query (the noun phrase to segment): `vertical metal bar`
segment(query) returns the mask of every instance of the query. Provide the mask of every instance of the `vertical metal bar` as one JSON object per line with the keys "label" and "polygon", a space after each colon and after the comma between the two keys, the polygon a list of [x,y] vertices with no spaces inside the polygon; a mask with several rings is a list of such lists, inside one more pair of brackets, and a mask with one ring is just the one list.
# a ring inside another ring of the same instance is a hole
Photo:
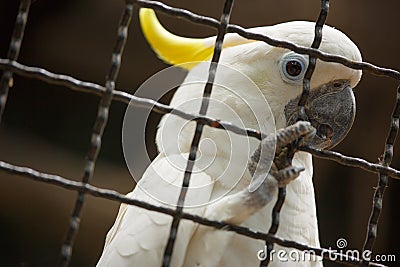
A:
{"label": "vertical metal bar", "polygon": [[[14,61],[18,59],[19,54],[24,34],[24,32],[28,18],[29,11],[31,2],[30,0],[21,0],[13,32],[9,48],[7,55],[7,58]],[[6,104],[8,95],[9,87],[11,87],[13,82],[13,73],[10,71],[4,71],[1,77],[0,82],[0,124],[1,122],[2,116],[5,109]]]}
{"label": "vertical metal bar", "polygon": [[[303,91],[298,104],[300,108],[300,118],[307,121],[307,115],[306,117],[304,106],[308,98],[310,90],[310,81],[316,66],[316,58],[309,55],[309,62],[303,81]],[[316,22],[313,42],[310,48],[319,48],[322,41],[322,30],[327,18],[328,13],[329,9],[329,0],[321,0],[320,14]]]}
{"label": "vertical metal bar", "polygon": [[[303,79],[303,91],[298,104],[300,108],[299,111],[299,120],[308,120],[304,107],[308,98],[310,90],[310,81],[315,69],[316,65],[316,58],[309,55],[309,63]],[[320,11],[318,18],[316,22],[314,34],[314,39],[311,47],[318,49],[322,41],[322,30],[327,18],[328,13],[329,9],[329,0],[321,0],[321,4]],[[284,188],[279,188],[277,200],[273,208],[272,213],[272,221],[271,226],[268,233],[273,235],[277,233],[279,225],[280,212],[285,200],[286,194],[286,187],[282,187]],[[272,243],[266,242],[266,255],[265,259],[260,262],[260,267],[265,267],[269,265],[271,251],[273,250],[274,244]]]}
{"label": "vertical metal bar", "polygon": [[[273,208],[272,213],[272,222],[268,233],[275,235],[279,227],[279,224],[280,212],[285,200],[286,194],[286,187],[281,187],[283,188],[279,188],[277,201],[276,202]],[[268,266],[269,262],[270,262],[271,252],[273,250],[274,244],[272,243],[266,242],[266,255],[265,259],[260,262],[260,267],[263,267]]]}
{"label": "vertical metal bar", "polygon": [[[190,181],[191,175],[196,158],[196,154],[202,133],[204,124],[197,120],[195,132],[191,145],[183,180],[182,187],[178,200],[176,211],[171,226],[168,241],[164,253],[162,265],[164,267],[169,267],[171,260],[175,241],[183,210],[184,203]],[[227,29],[234,2],[234,0],[226,0],[224,6],[217,37],[211,62],[209,69],[208,79],[203,92],[202,103],[200,109],[200,115],[206,115],[209,104],[209,98],[211,94],[216,72],[222,49],[223,42]]]}
{"label": "vertical metal bar", "polygon": [[[131,20],[133,9],[133,4],[126,2],[119,26],[117,39],[113,51],[111,65],[106,80],[106,89],[99,103],[97,117],[92,131],[90,147],[86,156],[86,163],[82,180],[84,184],[88,183],[93,174],[98,155],[101,148],[101,144],[103,133],[107,123],[109,115],[109,111],[115,87],[115,81],[117,77],[121,63],[121,58],[128,35],[128,28]],[[80,218],[85,199],[85,193],[79,191],[75,204],[66,238],[62,247],[61,256],[61,262],[60,266],[68,267],[71,257],[74,240],[79,230]]]}
{"label": "vertical metal bar", "polygon": [[[375,189],[372,208],[371,213],[369,220],[365,242],[363,246],[363,251],[368,250],[372,252],[375,240],[377,236],[377,231],[379,219],[382,208],[383,197],[385,192],[385,190],[388,185],[388,176],[384,174],[380,173],[379,175],[377,187]],[[399,130],[400,103],[400,84],[397,89],[397,100],[394,107],[392,114],[391,120],[391,124],[386,138],[385,145],[385,149],[383,157],[383,161],[380,163],[384,166],[390,166],[391,162],[393,158],[393,146],[396,140]],[[369,261],[364,259],[363,266],[368,266]]]}

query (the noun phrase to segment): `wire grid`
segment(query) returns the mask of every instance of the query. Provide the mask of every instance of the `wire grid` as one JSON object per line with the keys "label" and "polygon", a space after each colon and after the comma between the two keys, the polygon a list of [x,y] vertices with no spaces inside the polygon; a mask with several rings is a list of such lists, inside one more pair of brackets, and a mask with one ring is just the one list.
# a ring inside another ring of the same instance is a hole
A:
{"label": "wire grid", "polygon": [[[226,32],[235,32],[244,37],[266,42],[271,45],[286,48],[295,52],[310,55],[310,63],[303,84],[303,92],[298,106],[303,106],[308,96],[309,84],[317,58],[329,62],[336,62],[354,69],[360,69],[376,75],[381,75],[400,80],[399,71],[379,67],[367,62],[354,62],[340,56],[328,54],[317,50],[322,38],[322,29],[328,12],[329,0],[321,0],[321,11],[316,23],[314,40],[311,48],[299,46],[289,42],[276,40],[262,34],[252,33],[239,26],[228,23],[234,0],[226,0],[220,22],[212,18],[198,15],[184,9],[174,8],[157,1],[133,0],[126,1],[118,30],[117,40],[112,55],[112,61],[105,86],[82,81],[69,76],[53,73],[41,68],[31,67],[20,64],[17,60],[30,7],[30,0],[21,0],[7,59],[0,59],[0,68],[4,70],[1,78],[0,89],[0,119],[5,106],[9,87],[12,86],[12,75],[16,74],[41,80],[48,83],[62,85],[70,89],[101,96],[98,108],[98,114],[94,125],[89,149],[86,158],[85,172],[80,183],[61,176],[41,172],[27,167],[17,166],[0,160],[0,169],[12,174],[17,174],[34,180],[59,186],[71,190],[77,191],[78,195],[65,241],[61,253],[61,266],[68,266],[72,254],[74,238],[79,230],[80,213],[87,194],[132,205],[174,216],[167,247],[164,254],[163,266],[168,266],[173,252],[173,246],[180,219],[185,219],[222,230],[229,231],[256,239],[263,240],[268,244],[276,244],[305,251],[310,251],[332,261],[328,254],[337,256],[334,262],[357,266],[385,266],[375,263],[361,260],[323,248],[312,247],[276,236],[273,228],[269,233],[258,232],[248,228],[217,221],[213,221],[183,212],[182,207],[190,178],[193,159],[189,157],[183,186],[176,210],[154,205],[127,197],[115,191],[92,186],[89,182],[94,170],[98,153],[101,148],[102,135],[107,123],[109,107],[113,100],[150,109],[161,114],[170,113],[188,120],[195,120],[197,124],[196,133],[199,140],[204,125],[216,128],[223,128],[238,134],[253,137],[261,140],[264,134],[256,130],[240,128],[230,123],[205,116],[208,104],[207,97],[211,92],[217,64],[211,64],[209,72],[209,78],[204,91],[204,97],[200,114],[190,114],[156,102],[150,99],[140,98],[115,89],[115,82],[117,78],[132,11],[133,4],[154,9],[172,15],[178,16],[193,22],[213,27],[219,31],[214,51],[212,62],[217,63],[222,49],[222,42]],[[383,160],[377,165],[362,159],[343,155],[333,151],[324,151],[302,146],[302,150],[324,159],[332,160],[344,165],[355,167],[379,174],[378,185],[375,190],[372,208],[363,250],[372,250],[375,239],[384,192],[387,185],[388,177],[400,179],[400,171],[390,167],[393,156],[393,145],[396,140],[399,128],[400,102],[400,85],[397,89],[397,99],[392,113],[391,122],[385,144]],[[195,158],[198,141],[194,139],[192,143],[191,154]],[[276,205],[284,201],[284,193],[280,193]],[[279,209],[274,210],[273,216],[279,217]],[[274,228],[280,227],[277,220],[273,224]],[[261,262],[262,267],[269,263]]]}

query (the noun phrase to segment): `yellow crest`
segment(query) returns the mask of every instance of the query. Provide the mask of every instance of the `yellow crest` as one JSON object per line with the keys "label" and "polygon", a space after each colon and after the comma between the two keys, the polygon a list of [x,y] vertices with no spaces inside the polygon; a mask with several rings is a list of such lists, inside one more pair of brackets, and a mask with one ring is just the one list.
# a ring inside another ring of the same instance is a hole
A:
{"label": "yellow crest", "polygon": [[[175,35],[166,30],[160,23],[156,16],[155,12],[151,9],[145,8],[141,8],[139,12],[139,16],[141,27],[145,37],[153,49],[157,54],[159,58],[168,63],[173,65],[186,64],[181,66],[182,68],[189,69],[193,68],[196,64],[191,62],[207,61],[212,57],[215,40],[215,36],[207,38],[188,38]],[[234,46],[246,43],[253,42],[253,40],[249,40],[239,36],[236,34],[226,34],[224,41],[223,48]]]}

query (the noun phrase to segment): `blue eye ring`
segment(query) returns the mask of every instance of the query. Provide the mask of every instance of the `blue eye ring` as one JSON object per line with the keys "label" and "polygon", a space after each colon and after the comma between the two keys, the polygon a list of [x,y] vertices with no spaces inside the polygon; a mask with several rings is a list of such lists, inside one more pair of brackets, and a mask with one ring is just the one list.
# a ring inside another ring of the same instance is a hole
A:
{"label": "blue eye ring", "polygon": [[297,82],[302,80],[303,78],[308,65],[308,60],[303,56],[299,54],[293,53],[295,52],[291,52],[283,56],[282,60],[280,62],[280,69],[281,75],[284,81],[291,83]]}

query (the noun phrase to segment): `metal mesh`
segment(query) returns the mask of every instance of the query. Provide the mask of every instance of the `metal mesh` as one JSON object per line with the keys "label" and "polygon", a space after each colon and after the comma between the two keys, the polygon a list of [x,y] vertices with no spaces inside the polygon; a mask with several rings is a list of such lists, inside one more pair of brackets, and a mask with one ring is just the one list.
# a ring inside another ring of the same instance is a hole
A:
{"label": "metal mesh", "polygon": [[[64,177],[41,172],[27,167],[17,166],[0,160],[0,169],[11,174],[17,174],[38,181],[77,191],[78,195],[72,215],[70,225],[61,252],[61,266],[68,266],[71,258],[75,237],[78,233],[82,207],[85,201],[86,194],[136,206],[146,209],[167,214],[173,217],[169,239],[164,253],[163,266],[169,266],[180,220],[187,220],[226,231],[232,231],[238,234],[265,241],[269,252],[274,244],[306,251],[312,251],[328,260],[358,266],[385,266],[380,264],[361,260],[323,248],[311,247],[292,240],[285,240],[275,235],[279,226],[279,213],[285,197],[285,189],[281,189],[272,215],[273,223],[268,233],[257,232],[248,228],[217,221],[213,221],[183,212],[183,206],[199,142],[204,126],[224,129],[240,135],[246,135],[261,140],[264,135],[257,130],[240,128],[230,123],[206,116],[209,98],[216,72],[217,64],[210,64],[208,81],[204,89],[202,105],[199,114],[190,114],[146,98],[140,98],[115,89],[115,82],[117,78],[134,5],[152,8],[171,15],[178,16],[196,23],[213,27],[218,30],[212,62],[218,63],[224,37],[226,32],[235,32],[246,38],[263,41],[271,45],[286,48],[301,54],[310,55],[310,62],[303,81],[303,92],[299,102],[300,110],[300,117],[305,116],[304,108],[310,89],[310,81],[315,67],[316,59],[343,64],[348,67],[400,80],[399,71],[384,68],[365,62],[354,62],[340,56],[327,54],[318,50],[322,37],[322,29],[328,13],[329,0],[322,0],[320,14],[316,22],[314,40],[311,48],[302,47],[289,42],[276,40],[262,34],[250,32],[239,26],[228,23],[234,0],[226,0],[220,21],[207,17],[198,15],[183,9],[174,8],[157,1],[131,0],[126,1],[119,27],[105,86],[82,81],[66,75],[56,74],[44,69],[22,65],[17,60],[29,12],[30,0],[21,0],[20,6],[8,54],[6,59],[0,59],[0,67],[3,71],[0,84],[0,121],[7,101],[8,89],[12,82],[12,75],[15,74],[41,80],[47,83],[61,85],[71,89],[100,96],[97,116],[92,132],[83,176],[80,182],[73,181]],[[93,186],[89,183],[95,168],[104,130],[107,125],[109,108],[113,100],[150,109],[161,114],[170,113],[185,119],[196,121],[196,131],[193,138],[182,187],[176,209],[161,207],[127,197],[114,191]],[[377,234],[377,229],[382,206],[382,201],[389,177],[400,180],[400,171],[390,167],[393,156],[393,148],[399,128],[400,102],[400,85],[397,90],[397,100],[394,107],[386,140],[383,159],[378,165],[359,158],[346,156],[334,151],[323,151],[307,147],[299,148],[321,158],[332,160],[344,165],[360,168],[370,172],[378,173],[379,177],[373,200],[373,203],[363,250],[372,250]],[[260,263],[263,267],[268,265],[268,260]],[[328,254],[339,256],[334,261]]]}

